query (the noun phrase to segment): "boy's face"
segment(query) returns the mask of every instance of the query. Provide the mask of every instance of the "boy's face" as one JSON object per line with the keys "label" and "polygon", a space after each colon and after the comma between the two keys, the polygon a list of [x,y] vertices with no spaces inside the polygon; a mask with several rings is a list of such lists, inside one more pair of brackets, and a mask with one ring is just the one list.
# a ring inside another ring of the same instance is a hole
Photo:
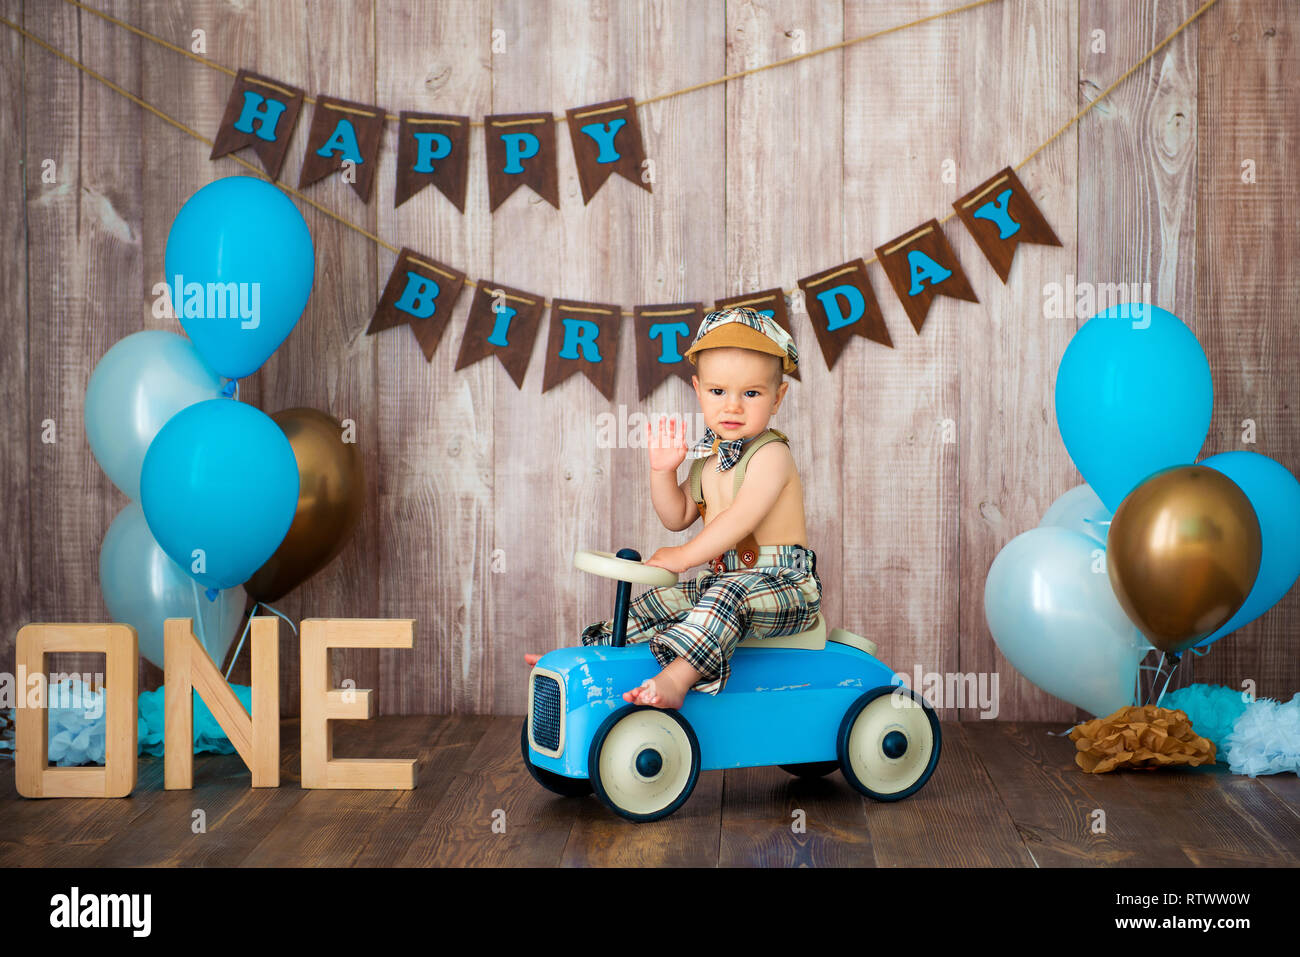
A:
{"label": "boy's face", "polygon": [[781,381],[781,359],[747,349],[726,347],[703,350],[697,356],[697,373],[691,379],[707,426],[725,440],[755,437],[765,430],[771,417],[778,409],[790,383]]}

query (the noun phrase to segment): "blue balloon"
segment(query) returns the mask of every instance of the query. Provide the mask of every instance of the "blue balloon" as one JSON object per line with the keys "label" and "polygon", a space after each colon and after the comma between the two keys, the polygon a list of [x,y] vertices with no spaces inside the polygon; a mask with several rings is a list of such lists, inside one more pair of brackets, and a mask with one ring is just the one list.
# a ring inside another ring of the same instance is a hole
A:
{"label": "blue balloon", "polygon": [[1259,570],[1254,584],[1244,603],[1226,623],[1196,646],[1203,647],[1236,630],[1268,611],[1287,593],[1300,575],[1300,483],[1289,470],[1269,457],[1249,451],[1233,451],[1209,457],[1199,463],[1219,471],[1238,485],[1254,507],[1261,531],[1261,554]]}
{"label": "blue balloon", "polygon": [[166,279],[171,289],[173,310],[203,359],[214,371],[230,379],[243,378],[259,368],[291,332],[305,308],[314,279],[314,250],[308,226],[292,201],[272,183],[254,177],[234,176],[218,180],[199,190],[182,206],[171,226],[165,252]]}
{"label": "blue balloon", "polygon": [[299,473],[292,446],[280,427],[268,416],[253,407],[229,398],[204,401],[182,410],[164,425],[146,452],[141,477],[141,503],[150,531],[165,553],[193,578],[209,588],[223,589],[244,583],[275,551],[288,532],[297,508]]}
{"label": "blue balloon", "polygon": [[1061,437],[1074,464],[1110,512],[1114,512],[1132,489],[1161,468],[1193,464],[1208,433],[1213,396],[1209,363],[1194,334],[1175,315],[1151,304],[1129,303],[1114,306],[1087,321],[1075,334],[1061,358],[1055,388],[1055,410]]}

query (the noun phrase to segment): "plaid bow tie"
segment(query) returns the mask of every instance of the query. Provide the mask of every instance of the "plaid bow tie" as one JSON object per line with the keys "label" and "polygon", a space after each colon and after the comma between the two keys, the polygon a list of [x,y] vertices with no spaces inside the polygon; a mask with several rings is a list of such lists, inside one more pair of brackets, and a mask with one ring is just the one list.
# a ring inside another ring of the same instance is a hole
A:
{"label": "plaid bow tie", "polygon": [[705,434],[692,449],[693,457],[699,458],[706,457],[715,451],[715,442],[718,456],[717,471],[726,471],[735,465],[739,460],[742,454],[745,439],[721,440],[712,429],[706,428]]}

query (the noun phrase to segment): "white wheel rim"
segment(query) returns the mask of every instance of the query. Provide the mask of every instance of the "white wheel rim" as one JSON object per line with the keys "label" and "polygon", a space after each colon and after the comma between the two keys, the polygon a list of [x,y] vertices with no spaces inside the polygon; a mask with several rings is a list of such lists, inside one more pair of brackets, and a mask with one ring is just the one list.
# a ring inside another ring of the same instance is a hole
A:
{"label": "white wheel rim", "polygon": [[[878,794],[893,794],[911,787],[924,773],[933,753],[934,745],[933,732],[927,715],[919,702],[905,694],[891,693],[881,695],[868,703],[857,716],[848,736],[847,751],[853,772],[864,787]],[[892,731],[902,732],[907,741],[906,751],[898,758],[890,758],[882,748],[886,737]]]}
{"label": "white wheel rim", "polygon": [[575,552],[573,565],[578,569],[602,577],[655,587],[672,585],[678,582],[677,574],[667,569],[620,558],[608,552],[584,550]]}
{"label": "white wheel rim", "polygon": [[[682,793],[691,779],[693,758],[691,742],[684,728],[664,711],[650,709],[630,713],[611,728],[601,744],[598,760],[600,782],[610,801],[621,809],[637,814],[656,813],[671,805]],[[649,778],[637,771],[636,758],[646,749],[653,749],[660,757],[663,766]]]}

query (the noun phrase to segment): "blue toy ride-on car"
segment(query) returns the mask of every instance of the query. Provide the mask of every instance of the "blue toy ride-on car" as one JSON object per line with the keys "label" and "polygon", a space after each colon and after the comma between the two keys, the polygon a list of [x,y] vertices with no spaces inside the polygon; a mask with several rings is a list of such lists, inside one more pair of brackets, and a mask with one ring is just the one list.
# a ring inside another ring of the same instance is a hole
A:
{"label": "blue toy ride-on car", "polygon": [[715,695],[689,691],[679,711],[627,704],[621,694],[660,670],[646,642],[625,644],[630,584],[671,585],[679,579],[672,571],[641,563],[639,553],[626,548],[617,554],[582,550],[575,555],[576,568],[618,581],[611,644],[561,648],[542,656],[530,673],[528,711],[521,734],[522,757],[532,777],[546,789],[568,797],[595,793],[614,812],[633,821],[652,821],[674,813],[689,798],[701,770],[777,765],[800,777],[822,776],[838,768],[849,783],[863,794],[879,801],[897,801],[918,791],[932,775],[940,754],[940,726],[933,709],[875,656],[875,644],[837,627],[828,633],[820,613],[812,629],[792,636],[742,639],[731,658],[731,673],[725,688]]}

